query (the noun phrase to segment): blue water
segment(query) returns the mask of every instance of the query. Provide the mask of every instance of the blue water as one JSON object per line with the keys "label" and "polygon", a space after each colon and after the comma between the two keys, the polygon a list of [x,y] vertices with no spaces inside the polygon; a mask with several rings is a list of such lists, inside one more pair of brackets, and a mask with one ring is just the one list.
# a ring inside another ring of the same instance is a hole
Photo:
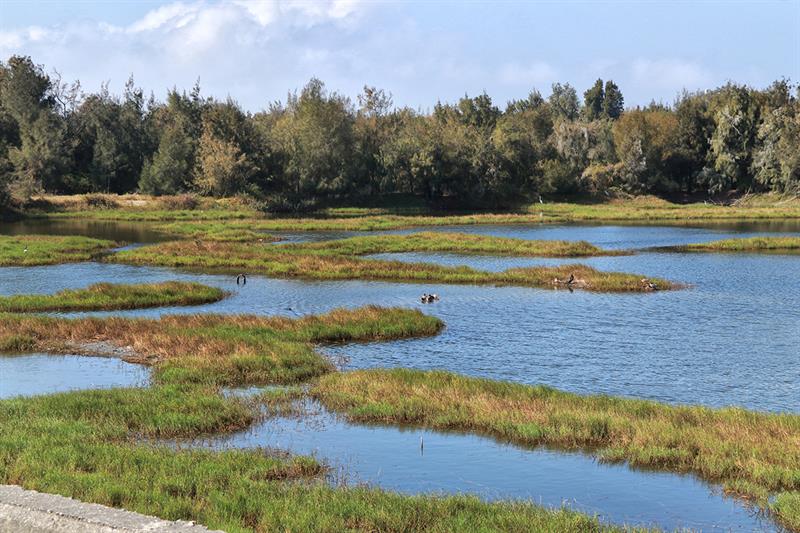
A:
{"label": "blue water", "polygon": [[524,499],[549,507],[567,507],[590,514],[610,523],[658,527],[668,530],[683,528],[707,531],[773,531],[775,526],[755,510],[709,489],[708,485],[691,476],[634,470],[624,465],[603,464],[583,453],[565,453],[541,448],[525,449],[480,436],[415,429],[351,424],[331,414],[315,402],[304,404],[303,416],[271,418],[243,432],[187,443],[191,446],[220,449],[261,447],[289,450],[298,454],[313,455],[331,467],[330,483],[352,485],[365,483],[404,493],[476,493],[489,500]]}
{"label": "blue water", "polygon": [[12,356],[0,355],[0,399],[11,398],[19,396],[31,396],[86,389],[104,389],[117,387],[144,386],[149,383],[149,371],[144,367],[124,362],[117,359],[71,355],[26,354]]}
{"label": "blue water", "polygon": [[[437,337],[390,342],[323,347],[344,369],[399,366],[424,369],[446,369],[465,374],[528,383],[542,383],[577,393],[601,393],[711,406],[738,405],[757,410],[800,412],[800,256],[740,254],[673,254],[646,252],[635,255],[571,260],[423,254],[386,254],[379,257],[501,270],[511,267],[581,262],[605,270],[632,272],[687,283],[686,290],[640,294],[597,294],[580,291],[483,286],[428,285],[369,282],[314,282],[270,279],[251,274],[245,287],[237,287],[233,276],[198,274],[169,269],[94,263],[0,269],[0,294],[49,293],[103,281],[133,283],[176,279],[197,281],[230,290],[227,300],[204,306],[69,315],[157,316],[176,313],[275,314],[294,316],[368,304],[414,307],[442,318],[448,327]],[[742,503],[725,498],[691,476],[635,471],[623,465],[602,465],[587,456],[543,450],[525,450],[477,436],[351,425],[322,411],[301,419],[269,420],[247,432],[213,439],[211,446],[278,446],[300,453],[316,453],[350,481],[361,481],[404,492],[471,492],[486,498],[525,498],[548,505],[566,504],[614,522],[703,529],[770,530],[776,526],[762,521]],[[437,231],[462,231],[531,239],[585,240],[610,249],[637,249],[768,233],[800,234],[797,224],[767,226],[659,227],[617,226],[480,226],[433,228]],[[119,368],[96,368],[79,380],[71,372],[49,371],[54,381],[20,381],[15,394],[37,394],[59,389],[105,386],[103,379],[124,381]],[[0,370],[0,387],[32,370],[15,357]],[[286,234],[287,240],[339,238],[344,234]],[[420,293],[437,292],[442,300],[432,305],[419,304]],[[425,439],[424,456],[419,453],[419,437]],[[105,360],[83,358],[74,364]]]}

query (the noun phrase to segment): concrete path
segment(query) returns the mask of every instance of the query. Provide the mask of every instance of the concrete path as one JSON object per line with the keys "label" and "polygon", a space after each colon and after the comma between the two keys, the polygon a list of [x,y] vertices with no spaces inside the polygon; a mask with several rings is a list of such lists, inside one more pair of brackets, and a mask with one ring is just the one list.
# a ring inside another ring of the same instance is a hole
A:
{"label": "concrete path", "polygon": [[207,528],[188,522],[179,521],[174,522],[95,504],[85,503],[66,497],[25,490],[15,485],[0,485],[0,533],[109,533],[132,532],[165,533],[210,533]]}

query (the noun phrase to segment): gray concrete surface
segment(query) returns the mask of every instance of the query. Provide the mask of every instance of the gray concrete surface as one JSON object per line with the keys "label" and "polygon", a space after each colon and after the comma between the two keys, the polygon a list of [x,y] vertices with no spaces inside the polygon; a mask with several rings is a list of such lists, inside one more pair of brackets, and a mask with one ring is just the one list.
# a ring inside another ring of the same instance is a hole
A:
{"label": "gray concrete surface", "polygon": [[165,533],[209,533],[208,528],[188,522],[179,521],[174,522],[95,504],[85,503],[66,497],[27,490],[11,485],[0,485],[0,533],[109,533],[132,532]]}

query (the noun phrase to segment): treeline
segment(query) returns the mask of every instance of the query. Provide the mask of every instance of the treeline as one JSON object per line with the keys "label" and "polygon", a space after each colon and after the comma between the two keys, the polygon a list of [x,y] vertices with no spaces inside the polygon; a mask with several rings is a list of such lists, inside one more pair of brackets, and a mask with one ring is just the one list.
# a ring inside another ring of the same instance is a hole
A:
{"label": "treeline", "polygon": [[110,94],[106,87],[93,94],[83,94],[78,83],[67,85],[27,57],[14,56],[0,66],[0,190],[22,200],[35,193],[142,192],[158,195],[188,192],[217,196],[247,195],[274,211],[306,209],[323,202],[394,193],[417,195],[436,205],[451,207],[506,207],[545,195],[632,193],[719,193],[733,190],[796,191],[800,186],[800,89],[781,79],[762,91],[731,83],[712,91],[682,94],[672,106],[653,103],[644,108],[625,109],[622,92],[614,82],[599,80],[581,96],[568,84],[554,84],[547,99],[537,91],[500,109],[487,94],[460,99],[456,104],[437,103],[430,113],[394,107],[389,93],[367,86],[355,103],[313,79],[300,91],[256,114],[243,111],[235,102],[202,97],[198,86],[189,93],[169,90],[165,103],[149,98],[129,80],[121,96]]}

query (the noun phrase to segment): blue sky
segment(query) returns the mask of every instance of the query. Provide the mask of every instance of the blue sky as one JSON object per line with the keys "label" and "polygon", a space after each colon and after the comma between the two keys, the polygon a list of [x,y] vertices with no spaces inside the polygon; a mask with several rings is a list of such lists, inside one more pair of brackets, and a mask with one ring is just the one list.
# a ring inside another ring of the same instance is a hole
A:
{"label": "blue sky", "polygon": [[131,73],[139,85],[163,99],[167,87],[190,88],[198,77],[204,94],[232,97],[254,112],[301,86],[313,75],[322,79],[328,87],[354,97],[365,83],[391,91],[396,104],[429,109],[437,100],[453,101],[466,93],[474,95],[485,90],[499,105],[511,98],[523,98],[534,86],[547,96],[554,81],[569,82],[582,93],[596,78],[614,79],[622,89],[628,105],[646,104],[652,99],[670,103],[682,88],[691,90],[712,88],[731,80],[761,87],[782,76],[800,82],[800,0],[733,1],[729,0],[661,1],[400,2],[356,0],[171,1],[159,2],[89,1],[72,2],[0,0],[0,58],[23,53],[49,69],[57,69],[65,80],[79,79],[86,91],[95,91],[104,81],[117,93]]}

